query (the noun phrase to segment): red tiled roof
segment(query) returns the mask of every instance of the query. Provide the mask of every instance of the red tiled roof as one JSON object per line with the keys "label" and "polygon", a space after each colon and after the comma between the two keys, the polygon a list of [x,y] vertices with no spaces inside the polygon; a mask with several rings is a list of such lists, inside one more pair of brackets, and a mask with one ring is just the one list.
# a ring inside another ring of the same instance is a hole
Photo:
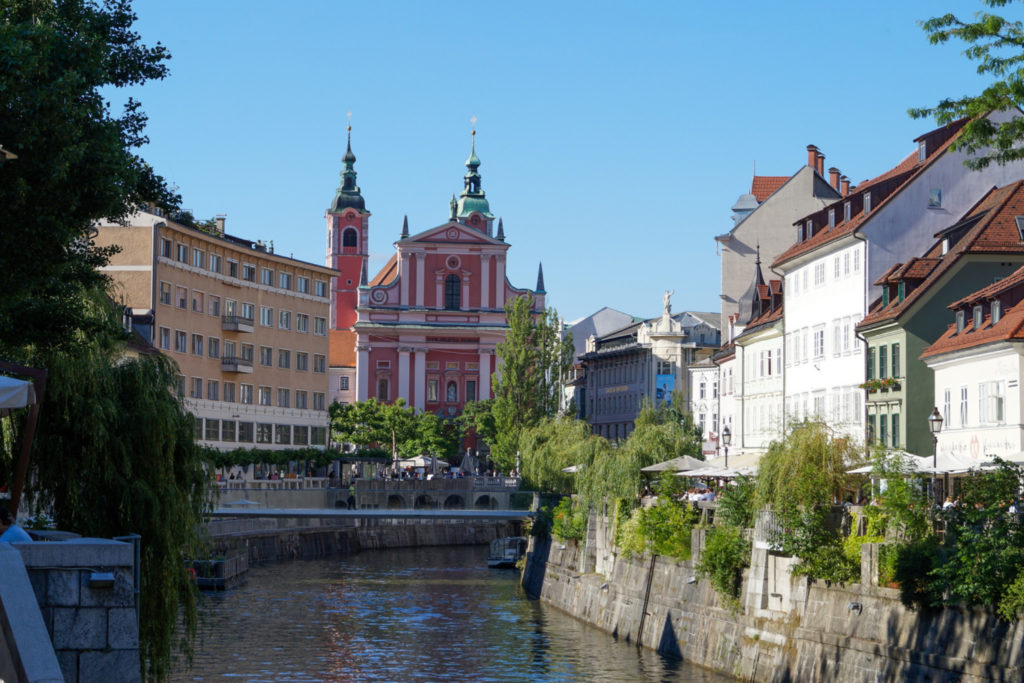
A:
{"label": "red tiled roof", "polygon": [[986,300],[1012,287],[1024,282],[1024,266],[1009,276],[950,304],[948,308],[952,310],[980,301]]}
{"label": "red tiled roof", "polygon": [[759,203],[763,202],[786,182],[790,179],[790,176],[760,176],[754,175],[752,181],[751,192]]}
{"label": "red tiled roof", "polygon": [[[921,359],[951,352],[968,349],[996,342],[1024,340],[1024,299],[1005,312],[997,323],[992,326],[990,312],[984,318],[980,327],[975,331],[973,324],[973,318],[969,317],[962,332],[957,332],[955,324],[949,326],[944,334],[921,354]],[[981,300],[1015,286],[1019,286],[1024,280],[1024,266],[1009,277],[974,293],[960,301],[969,302]]]}
{"label": "red tiled roof", "polygon": [[[965,254],[1005,253],[1024,254],[1024,244],[1016,227],[1016,215],[1024,215],[1024,181],[1018,181],[999,188],[993,188],[955,224],[939,235],[955,230],[957,226],[972,220],[976,221],[945,255],[941,255],[941,240],[933,246],[925,257],[912,259],[905,264],[897,264],[876,281],[876,285],[901,279],[925,279],[918,286],[908,291],[903,301],[892,301],[883,309],[881,299],[877,300],[866,317],[857,325],[858,329],[898,317],[905,311]],[[1014,284],[1015,274],[985,289],[994,293]],[[949,308],[954,308],[968,301],[977,299],[980,293],[976,292],[968,297],[952,304]]]}
{"label": "red tiled roof", "polygon": [[336,330],[332,329],[329,333],[329,365],[332,367],[356,367],[356,333],[350,330]]}
{"label": "red tiled roof", "polygon": [[370,286],[386,285],[392,282],[397,276],[397,255],[392,255],[385,265],[369,283]]}
{"label": "red tiled roof", "polygon": [[712,354],[710,358],[717,364],[728,360],[735,357],[735,344],[732,342],[726,342],[719,350]]}
{"label": "red tiled roof", "polygon": [[[948,148],[966,121],[961,120],[926,134],[920,138],[929,138],[927,145],[927,155],[924,161],[920,161],[917,149],[891,169],[872,179],[861,183],[850,194],[803,218],[793,225],[798,225],[812,219],[816,231],[814,235],[794,244],[775,260],[772,267],[777,267],[794,258],[856,231],[906,185],[916,177]],[[869,191],[873,194],[871,211],[866,217],[863,211],[864,194]],[[851,203],[851,221],[844,221],[842,206],[846,201]],[[828,209],[835,209],[835,226],[828,230]]]}

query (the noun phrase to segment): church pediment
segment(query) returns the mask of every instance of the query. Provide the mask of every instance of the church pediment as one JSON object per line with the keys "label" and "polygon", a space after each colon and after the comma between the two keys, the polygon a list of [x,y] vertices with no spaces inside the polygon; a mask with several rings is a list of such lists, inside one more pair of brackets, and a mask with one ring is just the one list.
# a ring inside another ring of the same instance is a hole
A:
{"label": "church pediment", "polygon": [[490,245],[505,245],[504,242],[488,237],[487,235],[458,222],[451,222],[422,232],[400,241],[403,245],[415,243],[436,243],[441,242],[450,243]]}

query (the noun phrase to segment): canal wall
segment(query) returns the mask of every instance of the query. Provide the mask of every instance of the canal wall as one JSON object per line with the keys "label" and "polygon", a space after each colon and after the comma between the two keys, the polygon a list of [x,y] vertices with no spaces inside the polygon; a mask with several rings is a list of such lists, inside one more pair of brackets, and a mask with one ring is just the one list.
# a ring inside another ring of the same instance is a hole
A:
{"label": "canal wall", "polygon": [[[1024,624],[1003,622],[983,610],[951,609],[922,612],[903,608],[897,590],[861,584],[832,586],[791,576],[792,559],[755,548],[743,582],[740,611],[731,610],[704,579],[696,578],[693,561],[678,562],[660,557],[623,558],[614,553],[608,521],[592,518],[585,544],[532,539],[522,581],[527,592],[554,607],[623,639],[749,681],[817,681],[872,682],[880,680],[936,681],[1019,681],[1024,679]],[[703,532],[695,529],[694,548],[699,549]]]}
{"label": "canal wall", "polygon": [[518,534],[519,523],[507,521],[471,522],[463,520],[434,521],[425,523],[400,520],[366,522],[360,519],[358,525],[325,523],[318,520],[223,520],[208,525],[214,554],[247,553],[250,564],[290,559],[307,559],[372,550],[415,547],[488,544],[494,538]]}

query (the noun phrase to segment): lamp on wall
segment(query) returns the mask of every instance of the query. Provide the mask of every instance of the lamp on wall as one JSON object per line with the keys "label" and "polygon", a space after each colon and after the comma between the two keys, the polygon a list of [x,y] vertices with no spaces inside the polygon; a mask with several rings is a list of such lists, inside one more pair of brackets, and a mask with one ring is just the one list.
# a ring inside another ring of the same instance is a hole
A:
{"label": "lamp on wall", "polygon": [[928,419],[929,428],[933,438],[933,460],[932,483],[932,496],[933,504],[938,504],[937,495],[937,481],[936,477],[937,465],[937,439],[942,427],[943,422],[943,418],[938,408],[933,406],[933,410]]}
{"label": "lamp on wall", "polygon": [[721,438],[724,450],[724,454],[725,460],[724,465],[727,470],[728,466],[728,448],[731,443],[731,432],[728,426],[725,426],[721,434]]}

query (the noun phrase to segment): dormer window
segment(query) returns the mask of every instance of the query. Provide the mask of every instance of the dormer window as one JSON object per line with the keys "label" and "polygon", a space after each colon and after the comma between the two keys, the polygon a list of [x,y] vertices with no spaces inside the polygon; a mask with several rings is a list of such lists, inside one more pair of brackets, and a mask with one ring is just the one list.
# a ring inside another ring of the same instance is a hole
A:
{"label": "dormer window", "polygon": [[849,201],[844,202],[844,221],[848,223],[851,219],[851,205]]}
{"label": "dormer window", "polygon": [[980,305],[975,305],[973,309],[973,326],[974,330],[979,330],[982,324],[983,314],[983,307]]}
{"label": "dormer window", "polygon": [[941,208],[942,204],[942,193],[941,189],[936,188],[930,190],[929,193],[928,208]]}
{"label": "dormer window", "polygon": [[803,225],[802,224],[797,227],[797,242],[802,243],[805,238]]}
{"label": "dormer window", "polygon": [[923,140],[919,142],[918,155],[918,161],[921,162],[925,161],[927,156],[927,148],[926,141]]}
{"label": "dormer window", "polygon": [[888,306],[890,298],[889,295],[889,287],[886,283],[882,288],[882,306],[883,308]]}
{"label": "dormer window", "polygon": [[1015,220],[1018,231],[1018,235],[1020,240],[1024,241],[1024,216],[1016,216]]}
{"label": "dormer window", "polygon": [[835,209],[829,209],[828,214],[828,224],[831,231],[835,226]]}
{"label": "dormer window", "polygon": [[810,239],[813,235],[813,220],[807,220],[805,226],[805,239]]}
{"label": "dormer window", "polygon": [[948,237],[944,237],[942,241],[942,254],[945,255],[949,252],[949,241]]}
{"label": "dormer window", "polygon": [[905,281],[901,279],[898,283],[897,288],[898,301],[901,302],[905,299]]}
{"label": "dormer window", "polygon": [[965,313],[963,309],[961,309],[956,311],[956,330],[958,334],[963,331],[965,327]]}
{"label": "dormer window", "polygon": [[867,191],[864,195],[863,204],[863,213],[866,215],[870,213],[871,209],[871,193]]}
{"label": "dormer window", "polygon": [[1000,321],[1001,315],[1001,305],[1000,300],[996,299],[990,303],[991,310],[991,314],[992,324],[994,325]]}

